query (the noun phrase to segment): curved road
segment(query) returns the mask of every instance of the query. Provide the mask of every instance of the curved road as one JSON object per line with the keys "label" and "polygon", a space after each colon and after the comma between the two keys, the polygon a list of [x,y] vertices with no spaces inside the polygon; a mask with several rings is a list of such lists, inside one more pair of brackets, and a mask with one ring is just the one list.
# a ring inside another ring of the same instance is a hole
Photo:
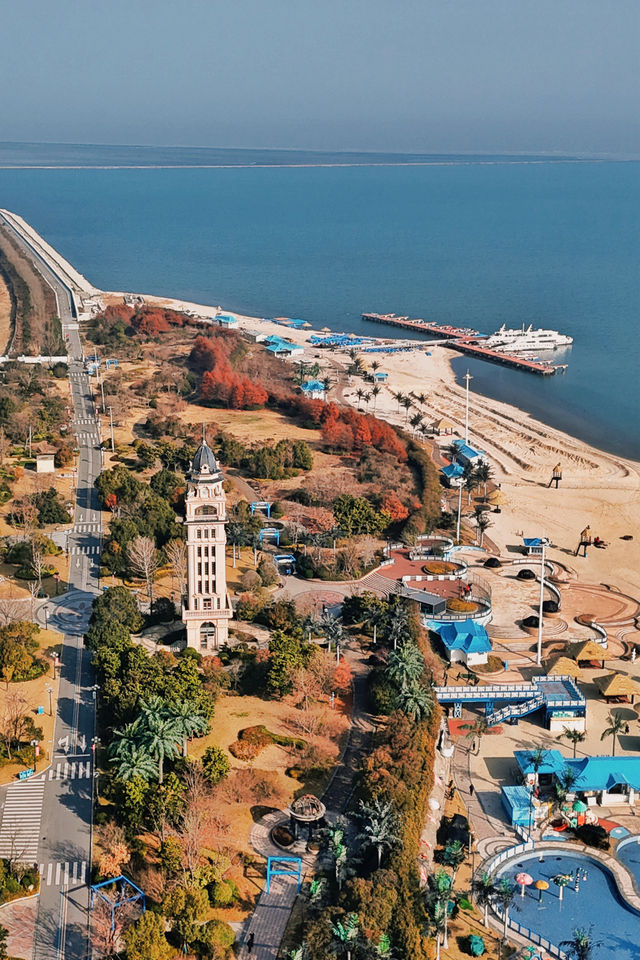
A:
{"label": "curved road", "polygon": [[[39,829],[37,861],[42,872],[33,960],[84,960],[90,956],[88,933],[94,767],[91,747],[95,729],[94,679],[88,655],[84,652],[82,640],[91,610],[92,600],[99,590],[100,512],[94,484],[102,462],[95,406],[84,366],[75,305],[68,287],[10,222],[0,215],[0,221],[33,263],[55,294],[69,357],[70,402],[73,408],[73,427],[79,449],[74,525],[68,536],[70,592],[50,603],[49,624],[64,634],[59,693],[54,738],[54,750],[50,767],[27,783],[9,788],[20,799],[17,791],[26,787],[23,804],[25,821],[31,830]],[[0,841],[6,832],[3,818]],[[43,782],[43,789],[33,785],[35,781]]]}

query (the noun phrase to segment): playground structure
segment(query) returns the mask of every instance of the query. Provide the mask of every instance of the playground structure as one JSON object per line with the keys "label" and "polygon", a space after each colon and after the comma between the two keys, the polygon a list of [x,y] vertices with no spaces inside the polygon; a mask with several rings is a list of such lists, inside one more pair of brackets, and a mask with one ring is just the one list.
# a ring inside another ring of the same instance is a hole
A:
{"label": "playground structure", "polygon": [[[297,892],[300,893],[302,881],[302,859],[299,857],[268,856],[267,861],[266,884],[266,892],[268,895],[271,891],[271,878],[281,876],[291,876],[296,878],[297,882]],[[283,863],[288,865],[284,868],[280,867]],[[290,867],[289,864],[296,865]]]}
{"label": "playground structure", "polygon": [[257,501],[250,503],[250,509],[252,518],[257,510],[264,511],[268,519],[271,517],[271,508],[273,505],[273,503],[269,501]]}
{"label": "playground structure", "polygon": [[[564,676],[533,676],[531,683],[513,684],[498,684],[472,687],[466,686],[447,686],[433,688],[440,704],[453,704],[453,717],[461,717],[463,704],[481,703],[485,704],[485,717],[488,727],[505,721],[515,726],[519,719],[540,709],[545,709],[545,724],[549,730],[562,730],[562,726],[570,723],[573,728],[584,730],[586,715],[586,701],[572,677]],[[505,702],[505,706],[495,709],[495,702]]]}
{"label": "playground structure", "polygon": [[280,544],[280,535],[281,531],[277,528],[273,527],[265,527],[260,530],[258,536],[260,545],[261,547],[266,537],[267,538],[272,539],[279,548]]}
{"label": "playground structure", "polygon": [[[144,892],[131,880],[122,874],[116,877],[91,886],[90,891],[90,911],[94,908],[95,897],[97,897],[109,907],[111,918],[111,930],[115,930],[115,914],[116,910],[128,904],[140,902],[143,914],[146,910],[146,898]],[[115,897],[110,897],[104,889],[115,885]]]}

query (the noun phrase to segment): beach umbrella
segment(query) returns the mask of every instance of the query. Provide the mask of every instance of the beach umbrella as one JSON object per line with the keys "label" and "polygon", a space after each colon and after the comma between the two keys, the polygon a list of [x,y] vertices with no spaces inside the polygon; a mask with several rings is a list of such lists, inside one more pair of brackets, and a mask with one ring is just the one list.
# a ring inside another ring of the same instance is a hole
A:
{"label": "beach umbrella", "polygon": [[330,327],[324,326],[325,327],[321,328],[321,332],[328,333],[332,332],[331,331]]}
{"label": "beach umbrella", "polygon": [[533,882],[533,878],[527,872],[521,872],[515,875],[515,882],[521,886],[521,897],[524,898],[525,887],[531,885]]}
{"label": "beach umbrella", "polygon": [[536,881],[535,886],[539,893],[539,901],[542,901],[542,896],[544,891],[549,889],[549,883],[543,879]]}
{"label": "beach umbrella", "polygon": [[573,804],[573,811],[577,813],[582,813],[586,812],[588,808],[587,804],[580,800],[576,800]]}

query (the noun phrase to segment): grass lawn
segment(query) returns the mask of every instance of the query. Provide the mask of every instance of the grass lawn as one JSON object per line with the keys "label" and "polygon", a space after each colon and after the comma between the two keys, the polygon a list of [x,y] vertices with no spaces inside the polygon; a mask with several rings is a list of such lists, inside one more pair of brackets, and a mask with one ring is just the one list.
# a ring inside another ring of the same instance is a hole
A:
{"label": "grass lawn", "polygon": [[[40,745],[40,755],[37,768],[39,772],[50,764],[53,753],[53,741],[58,692],[59,679],[53,680],[53,665],[50,655],[55,652],[60,654],[62,647],[62,636],[54,630],[41,630],[37,638],[39,645],[39,655],[44,656],[51,664],[49,671],[36,679],[20,683],[9,683],[8,688],[5,682],[0,683],[0,714],[4,711],[7,698],[17,694],[25,699],[28,711],[33,717],[35,724],[43,728],[43,735]],[[6,763],[0,767],[0,785],[12,782],[25,767],[23,763]],[[53,716],[49,716],[49,687],[52,688],[52,710]],[[39,706],[45,708],[42,715],[36,714]]]}

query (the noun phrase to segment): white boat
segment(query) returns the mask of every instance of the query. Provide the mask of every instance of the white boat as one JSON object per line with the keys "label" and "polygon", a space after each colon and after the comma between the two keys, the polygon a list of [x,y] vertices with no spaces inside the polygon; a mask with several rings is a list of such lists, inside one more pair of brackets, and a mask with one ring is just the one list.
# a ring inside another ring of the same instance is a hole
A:
{"label": "white boat", "polygon": [[511,353],[526,353],[553,350],[570,346],[573,342],[573,338],[553,330],[533,329],[532,323],[527,329],[523,324],[522,329],[509,329],[503,324],[501,328],[482,342],[482,346],[500,352]]}

